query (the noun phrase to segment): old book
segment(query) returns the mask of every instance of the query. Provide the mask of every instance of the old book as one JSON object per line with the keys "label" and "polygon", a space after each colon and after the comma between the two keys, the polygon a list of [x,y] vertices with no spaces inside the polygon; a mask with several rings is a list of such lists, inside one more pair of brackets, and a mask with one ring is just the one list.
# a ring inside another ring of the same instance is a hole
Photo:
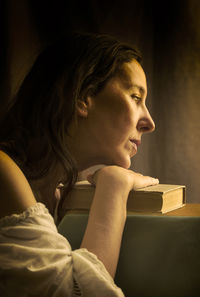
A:
{"label": "old book", "polygon": [[[130,212],[156,213],[165,213],[181,207],[185,205],[186,201],[185,185],[179,185],[159,184],[157,185],[151,186],[143,188],[136,190],[137,191],[132,190],[129,195],[127,205],[127,210]],[[63,214],[69,211],[82,211],[89,210],[91,206],[95,190],[95,187],[86,181],[81,181],[76,183],[74,187],[67,197],[63,204],[63,208],[62,210]]]}

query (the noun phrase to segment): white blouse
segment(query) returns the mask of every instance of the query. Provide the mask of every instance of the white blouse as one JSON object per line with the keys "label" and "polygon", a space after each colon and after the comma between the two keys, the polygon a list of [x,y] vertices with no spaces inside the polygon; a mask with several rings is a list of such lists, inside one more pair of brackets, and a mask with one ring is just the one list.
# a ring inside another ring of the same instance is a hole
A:
{"label": "white blouse", "polygon": [[124,297],[122,290],[116,286],[112,278],[101,261],[93,254],[83,248],[72,251],[69,243],[66,238],[59,234],[52,218],[44,204],[38,202],[37,204],[18,215],[13,215],[5,217],[0,220],[0,295],[6,297],[18,296],[23,297],[39,296],[44,297],[66,297],[70,296],[99,297]]}

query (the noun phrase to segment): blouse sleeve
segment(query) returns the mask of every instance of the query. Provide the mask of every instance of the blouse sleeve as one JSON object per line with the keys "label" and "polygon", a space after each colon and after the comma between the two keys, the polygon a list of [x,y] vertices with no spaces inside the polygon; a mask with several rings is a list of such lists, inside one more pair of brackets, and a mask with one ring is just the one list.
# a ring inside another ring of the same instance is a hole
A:
{"label": "blouse sleeve", "polygon": [[25,297],[33,296],[54,297],[82,296],[89,297],[124,297],[121,289],[117,287],[101,261],[93,254],[85,249],[79,249],[72,251],[69,243],[66,238],[59,234],[52,218],[45,206],[38,202],[35,206],[29,208],[21,214],[9,216],[0,220],[0,291],[3,297],[8,297],[16,296]]}

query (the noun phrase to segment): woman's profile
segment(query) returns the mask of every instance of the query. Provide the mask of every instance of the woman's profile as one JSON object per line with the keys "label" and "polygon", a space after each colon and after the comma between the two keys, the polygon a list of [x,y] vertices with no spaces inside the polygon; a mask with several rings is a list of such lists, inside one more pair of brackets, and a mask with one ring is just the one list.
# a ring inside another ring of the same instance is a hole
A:
{"label": "woman's profile", "polygon": [[[130,190],[159,183],[157,179],[130,171],[131,159],[137,152],[143,134],[154,130],[155,126],[146,106],[147,87],[145,74],[141,64],[140,54],[131,46],[121,42],[110,36],[98,34],[74,33],[48,46],[39,56],[23,83],[12,105],[1,122],[0,131],[0,289],[4,297],[10,296],[124,296],[113,280],[115,275],[126,216],[126,203]],[[96,186],[93,202],[90,210],[88,222],[80,248],[72,252],[69,241],[58,233],[54,219],[55,211],[61,209],[63,200],[76,181],[78,172],[99,164],[106,165],[87,179]],[[64,185],[57,209],[56,194],[61,183]]]}

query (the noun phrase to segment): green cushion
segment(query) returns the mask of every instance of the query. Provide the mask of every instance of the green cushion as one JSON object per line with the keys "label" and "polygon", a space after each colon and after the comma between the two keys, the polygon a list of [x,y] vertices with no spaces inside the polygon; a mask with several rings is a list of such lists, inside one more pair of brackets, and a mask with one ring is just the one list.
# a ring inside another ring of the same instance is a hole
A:
{"label": "green cushion", "polygon": [[[128,215],[124,231],[119,261],[115,281],[118,286],[121,287],[126,297],[196,297],[200,296],[200,217],[178,217],[135,215]],[[87,222],[88,214],[67,214],[63,219],[58,228],[59,232],[65,236],[69,241],[73,249],[79,248]]]}

